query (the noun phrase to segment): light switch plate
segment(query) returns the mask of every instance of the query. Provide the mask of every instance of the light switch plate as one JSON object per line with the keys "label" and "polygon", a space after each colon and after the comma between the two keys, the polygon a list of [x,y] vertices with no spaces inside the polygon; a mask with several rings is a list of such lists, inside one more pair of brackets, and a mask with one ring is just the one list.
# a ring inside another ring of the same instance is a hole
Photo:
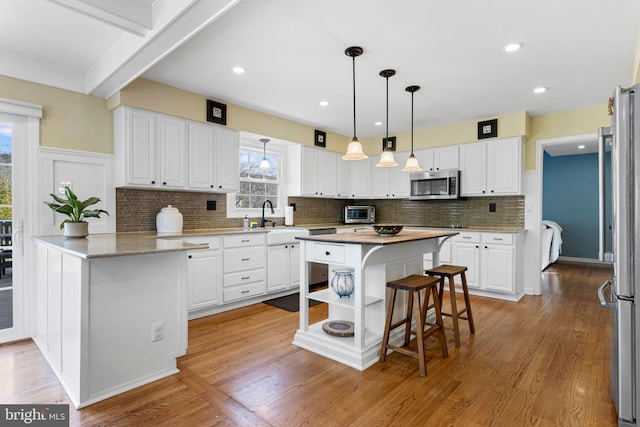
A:
{"label": "light switch plate", "polygon": [[58,187],[57,194],[64,194],[64,187],[68,187],[71,189],[73,189],[73,185],[71,181],[60,181]]}

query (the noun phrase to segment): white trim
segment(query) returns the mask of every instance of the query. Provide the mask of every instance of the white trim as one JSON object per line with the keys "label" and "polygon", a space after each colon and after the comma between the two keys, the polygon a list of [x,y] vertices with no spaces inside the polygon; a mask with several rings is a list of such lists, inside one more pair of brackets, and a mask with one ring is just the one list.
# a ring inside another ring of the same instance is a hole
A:
{"label": "white trim", "polygon": [[27,117],[42,118],[42,107],[41,105],[8,99],[4,98],[0,98],[0,113],[12,114]]}
{"label": "white trim", "polygon": [[[542,218],[543,176],[543,170],[544,148],[547,146],[560,145],[570,143],[576,143],[599,138],[596,133],[586,134],[555,138],[541,139],[536,142],[536,165],[538,172],[538,185],[537,197],[535,197],[535,203],[536,223],[541,225],[543,218]],[[530,232],[537,240],[537,254],[535,259],[538,260],[536,265],[540,265],[539,255],[541,251],[540,227],[534,227]],[[537,286],[534,287],[534,292],[541,293],[543,276],[539,275]]]}

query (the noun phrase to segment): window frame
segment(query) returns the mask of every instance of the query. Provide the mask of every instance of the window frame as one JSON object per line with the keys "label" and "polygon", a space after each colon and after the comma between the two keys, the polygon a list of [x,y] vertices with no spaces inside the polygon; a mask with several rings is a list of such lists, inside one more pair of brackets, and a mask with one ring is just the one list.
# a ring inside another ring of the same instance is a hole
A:
{"label": "window frame", "polygon": [[[269,207],[265,207],[265,218],[281,218],[285,216],[285,206],[287,201],[285,183],[284,166],[286,159],[286,147],[274,144],[267,144],[266,153],[278,157],[278,180],[274,181],[264,181],[272,184],[274,183],[278,184],[277,208],[274,208],[274,212],[272,215]],[[232,193],[227,193],[227,218],[242,218],[246,215],[251,218],[261,217],[262,213],[262,208],[236,208],[236,196],[238,192]],[[263,153],[263,144],[256,141],[241,138],[239,147],[239,151],[245,150]],[[239,175],[239,168],[237,171]]]}

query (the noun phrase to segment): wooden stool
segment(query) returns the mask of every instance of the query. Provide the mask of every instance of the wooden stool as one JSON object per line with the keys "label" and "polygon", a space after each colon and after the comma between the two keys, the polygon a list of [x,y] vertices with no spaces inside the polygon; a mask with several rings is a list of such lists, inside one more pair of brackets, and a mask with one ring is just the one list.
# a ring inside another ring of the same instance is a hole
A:
{"label": "wooden stool", "polygon": [[[393,290],[388,307],[380,357],[381,362],[385,361],[388,348],[403,354],[418,358],[419,362],[420,376],[426,376],[426,360],[424,342],[427,337],[438,332],[443,357],[448,357],[448,353],[438,293],[438,284],[443,280],[434,277],[418,275],[411,275],[404,278],[388,282],[387,287]],[[398,290],[404,290],[409,292],[408,296],[407,311],[405,318],[392,324],[393,311]],[[406,324],[403,347],[399,347],[389,344],[389,331]],[[426,316],[430,295],[433,295],[436,323],[426,322]],[[416,331],[411,330],[414,296],[419,301],[415,308],[416,314]],[[408,348],[411,334],[416,335],[417,352]],[[429,325],[429,329],[425,331],[424,327]]]}
{"label": "wooden stool", "polygon": [[[442,315],[452,317],[453,323],[455,346],[460,348],[460,339],[458,319],[467,320],[470,328],[470,333],[474,334],[475,330],[469,296],[465,272],[467,271],[467,267],[463,266],[449,265],[444,264],[437,267],[425,271],[427,275],[440,277],[442,280],[440,284],[439,299],[442,304],[443,297],[444,277],[448,278],[450,298],[451,300],[451,313],[442,312]],[[454,280],[454,275],[461,275],[462,287],[464,297],[465,305],[463,309],[458,311],[456,301],[456,296]],[[466,317],[461,316],[464,312],[468,313]]]}

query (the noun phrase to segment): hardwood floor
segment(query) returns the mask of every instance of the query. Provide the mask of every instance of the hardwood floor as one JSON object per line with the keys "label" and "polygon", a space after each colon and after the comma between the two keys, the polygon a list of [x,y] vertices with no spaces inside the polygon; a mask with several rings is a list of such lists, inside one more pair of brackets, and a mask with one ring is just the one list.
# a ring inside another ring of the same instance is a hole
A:
{"label": "hardwood floor", "polygon": [[[443,360],[435,337],[428,340],[428,377],[420,377],[416,359],[394,353],[388,356],[386,361],[361,372],[291,345],[298,322],[298,314],[259,304],[189,322],[189,353],[179,360],[180,373],[80,410],[70,407],[71,425],[96,426],[162,425],[199,426],[425,426],[526,426],[615,426],[617,419],[608,388],[610,327],[611,313],[599,305],[595,289],[611,274],[608,268],[566,264],[553,266],[543,273],[545,280],[542,296],[526,296],[518,303],[471,297],[477,333],[472,337],[465,322],[461,323],[461,348],[454,348],[451,319],[445,319],[450,356]],[[69,403],[64,391],[31,340],[0,346],[0,403]],[[322,319],[328,309],[322,304],[311,309],[311,318]]]}

